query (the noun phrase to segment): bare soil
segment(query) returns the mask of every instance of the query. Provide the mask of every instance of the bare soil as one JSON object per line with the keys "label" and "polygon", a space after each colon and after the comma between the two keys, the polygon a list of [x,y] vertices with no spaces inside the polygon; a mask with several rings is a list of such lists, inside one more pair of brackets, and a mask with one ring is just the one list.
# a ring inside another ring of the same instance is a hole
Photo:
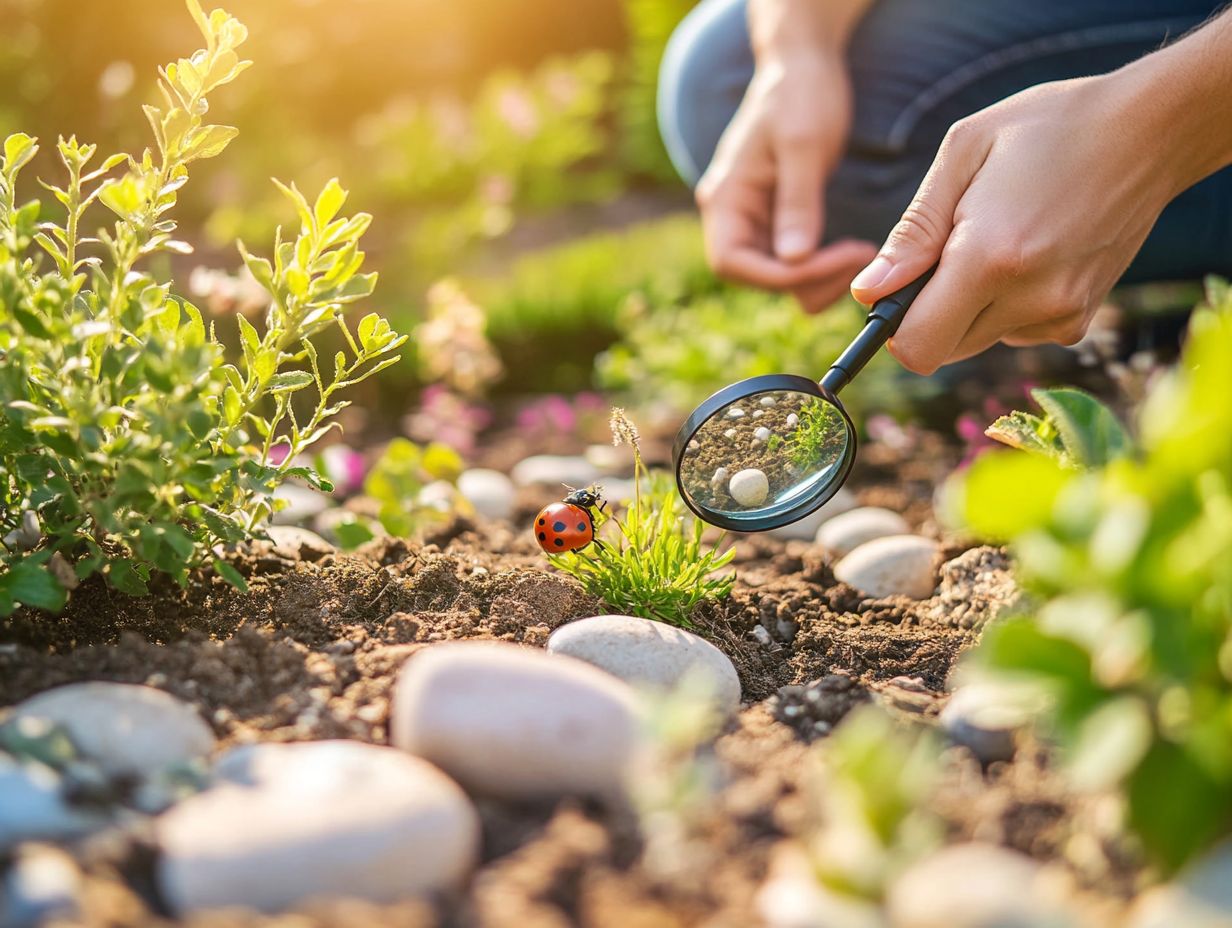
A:
{"label": "bare soil", "polygon": [[[707,851],[703,862],[665,876],[646,867],[631,815],[572,801],[537,807],[481,800],[485,861],[463,896],[384,908],[344,901],[316,906],[295,919],[230,913],[193,919],[193,926],[430,926],[650,928],[693,925],[746,928],[757,923],[752,901],[776,844],[800,828],[807,815],[801,790],[809,750],[854,706],[873,698],[912,718],[933,718],[943,704],[947,674],[989,617],[1016,597],[1004,553],[947,540],[949,565],[932,600],[870,599],[836,581],[820,554],[808,544],[757,537],[738,541],[738,582],[730,600],[704,609],[697,628],[733,658],[742,679],[746,706],[714,746],[727,778],[718,800],[700,825]],[[401,662],[424,646],[453,639],[497,639],[540,648],[557,625],[605,610],[571,579],[548,571],[526,521],[525,527],[454,522],[420,543],[380,540],[357,553],[291,561],[266,554],[237,560],[252,587],[246,595],[209,576],[184,591],[168,585],[145,599],[129,599],[92,582],[79,590],[61,618],[25,611],[0,624],[0,707],[65,682],[105,680],[155,685],[196,706],[225,745],[344,737],[385,744],[392,682]],[[957,746],[951,773],[937,801],[953,835],[998,841],[1041,859],[1066,862],[1076,881],[1109,906],[1129,893],[1136,870],[1132,858],[1091,825],[1099,810],[1063,791],[1042,749],[1021,750],[1014,762],[985,769]],[[170,924],[152,879],[156,850],[141,826],[90,838],[74,849],[88,874],[86,914],[90,924],[114,926]],[[861,501],[896,508],[924,534],[937,535],[929,506],[931,490],[953,459],[937,442],[908,463],[874,446],[859,467]]]}

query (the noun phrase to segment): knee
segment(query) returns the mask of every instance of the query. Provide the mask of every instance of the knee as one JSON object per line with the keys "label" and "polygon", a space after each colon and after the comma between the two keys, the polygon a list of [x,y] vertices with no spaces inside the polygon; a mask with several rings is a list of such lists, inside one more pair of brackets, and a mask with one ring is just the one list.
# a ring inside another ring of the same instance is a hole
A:
{"label": "knee", "polygon": [[753,62],[746,25],[745,0],[703,0],[680,24],[667,44],[660,68],[657,96],[657,118],[663,142],[679,174],[691,186],[695,185],[708,165],[722,133],[733,116],[752,74]]}

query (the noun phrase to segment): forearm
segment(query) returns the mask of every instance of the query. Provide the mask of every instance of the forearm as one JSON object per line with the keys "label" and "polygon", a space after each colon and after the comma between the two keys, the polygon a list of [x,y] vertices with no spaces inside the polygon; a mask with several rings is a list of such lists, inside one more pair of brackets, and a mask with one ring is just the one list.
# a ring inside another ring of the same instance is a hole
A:
{"label": "forearm", "polygon": [[830,51],[842,52],[851,33],[873,0],[749,0],[748,7],[750,34],[755,57],[760,62],[787,57],[800,53],[809,54]]}
{"label": "forearm", "polygon": [[1177,41],[1113,73],[1111,77],[1127,90],[1126,105],[1134,110],[1137,119],[1156,133],[1157,144],[1168,153],[1170,170],[1176,194],[1232,163],[1232,9]]}

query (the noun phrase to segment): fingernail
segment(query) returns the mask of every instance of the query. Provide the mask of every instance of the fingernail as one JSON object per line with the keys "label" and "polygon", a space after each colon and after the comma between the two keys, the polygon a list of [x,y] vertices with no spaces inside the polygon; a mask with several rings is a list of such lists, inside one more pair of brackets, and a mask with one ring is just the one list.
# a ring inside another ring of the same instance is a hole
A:
{"label": "fingernail", "polygon": [[777,255],[781,258],[797,257],[808,253],[815,243],[811,242],[806,234],[798,230],[785,230],[777,235],[775,244]]}
{"label": "fingernail", "polygon": [[886,257],[879,254],[875,259],[854,278],[851,285],[852,289],[868,289],[876,287],[886,279],[893,267],[893,263]]}

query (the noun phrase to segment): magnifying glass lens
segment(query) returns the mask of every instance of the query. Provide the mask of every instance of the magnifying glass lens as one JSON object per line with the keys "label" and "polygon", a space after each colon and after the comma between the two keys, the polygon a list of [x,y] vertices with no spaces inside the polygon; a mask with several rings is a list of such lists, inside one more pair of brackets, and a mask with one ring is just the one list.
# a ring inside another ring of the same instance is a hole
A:
{"label": "magnifying glass lens", "polygon": [[680,457],[679,474],[681,489],[695,506],[734,522],[754,522],[798,508],[805,500],[818,497],[825,486],[843,478],[849,458],[850,431],[845,417],[836,407],[814,393],[774,390],[745,396],[717,409],[693,434]]}

